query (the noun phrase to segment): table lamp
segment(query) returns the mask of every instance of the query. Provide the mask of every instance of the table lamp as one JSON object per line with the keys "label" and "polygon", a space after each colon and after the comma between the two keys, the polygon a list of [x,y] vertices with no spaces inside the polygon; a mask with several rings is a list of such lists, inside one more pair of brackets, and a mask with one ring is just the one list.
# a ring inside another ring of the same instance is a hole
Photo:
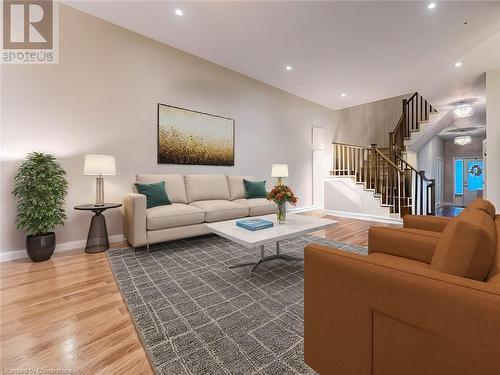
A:
{"label": "table lamp", "polygon": [[274,177],[278,179],[277,183],[278,185],[282,185],[282,178],[287,177],[288,177],[288,165],[286,164],[273,164],[272,166],[271,177]]}
{"label": "table lamp", "polygon": [[111,155],[95,154],[86,154],[85,157],[84,174],[87,175],[96,176],[96,206],[104,206],[104,182],[102,176],[107,175],[116,175],[115,157]]}

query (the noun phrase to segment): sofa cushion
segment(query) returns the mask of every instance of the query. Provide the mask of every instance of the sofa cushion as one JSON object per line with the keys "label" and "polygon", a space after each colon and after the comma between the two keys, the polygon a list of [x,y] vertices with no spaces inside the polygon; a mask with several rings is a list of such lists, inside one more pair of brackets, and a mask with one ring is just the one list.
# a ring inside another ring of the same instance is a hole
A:
{"label": "sofa cushion", "polygon": [[198,201],[190,203],[190,205],[199,208],[205,212],[205,222],[214,222],[244,217],[248,216],[249,212],[249,208],[239,203],[227,200],[205,200],[203,201]]}
{"label": "sofa cushion", "polygon": [[485,211],[477,209],[472,209],[464,212],[449,223],[443,231],[441,239],[438,244],[431,263],[431,268],[441,272],[477,280],[484,281],[487,277],[495,256],[496,237],[496,233],[494,221]]}
{"label": "sofa cushion", "polygon": [[242,181],[244,182],[245,190],[245,198],[249,199],[260,198],[266,198],[267,194],[266,187],[266,181],[252,181],[245,179]]}
{"label": "sofa cushion", "polygon": [[185,182],[187,201],[189,203],[196,201],[213,200],[229,200],[230,198],[228,183],[227,179],[225,175],[186,175],[184,178]]}
{"label": "sofa cushion", "polygon": [[442,234],[438,232],[429,231],[420,229],[408,228],[400,228],[377,226],[371,226],[368,235],[368,252],[370,255],[376,253],[382,253],[401,257],[411,259],[429,264],[431,263],[435,250],[441,238]]}
{"label": "sofa cushion", "polygon": [[244,184],[243,180],[245,179],[249,181],[254,181],[257,179],[252,176],[235,176],[227,175],[228,187],[229,185],[230,198],[231,200],[242,199],[246,197],[246,193]]}
{"label": "sofa cushion", "polygon": [[169,198],[172,203],[187,203],[186,196],[186,191],[184,181],[184,176],[177,174],[142,174],[136,176],[136,182],[141,183],[149,184],[154,183],[161,181],[165,181],[165,189]]}
{"label": "sofa cushion", "polygon": [[195,224],[204,223],[204,212],[200,209],[186,204],[174,203],[169,205],[154,207],[147,210],[146,217],[146,224],[147,230],[155,230],[178,227]]}
{"label": "sofa cushion", "polygon": [[264,198],[255,198],[251,199],[238,199],[234,201],[249,208],[249,216],[255,216],[266,215],[276,213],[277,207],[276,209],[276,204],[273,203]]}
{"label": "sofa cushion", "polygon": [[377,264],[392,268],[400,269],[406,266],[417,267],[421,269],[430,269],[430,265],[427,263],[412,259],[402,257],[394,255],[382,253],[373,253],[369,255],[370,261]]}
{"label": "sofa cushion", "polygon": [[[500,242],[497,237],[496,250],[495,258],[494,260],[488,276],[488,281],[490,281],[494,278],[496,279],[500,286]],[[496,215],[494,220],[497,236],[500,232],[500,215]]]}
{"label": "sofa cushion", "polygon": [[481,198],[477,198],[467,207],[467,211],[469,211],[472,209],[478,209],[483,211],[487,213],[490,217],[494,219],[495,217],[495,208],[493,204],[487,200],[485,200]]}
{"label": "sofa cushion", "polygon": [[171,203],[166,192],[165,187],[165,182],[161,180],[161,182],[149,184],[136,183],[135,186],[139,194],[146,195],[146,207],[149,208],[165,205],[170,205]]}

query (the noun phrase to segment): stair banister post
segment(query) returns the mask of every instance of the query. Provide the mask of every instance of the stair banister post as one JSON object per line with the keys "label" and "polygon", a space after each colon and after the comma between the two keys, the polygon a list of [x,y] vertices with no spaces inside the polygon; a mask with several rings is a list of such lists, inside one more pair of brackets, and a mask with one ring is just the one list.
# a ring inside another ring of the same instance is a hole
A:
{"label": "stair banister post", "polygon": [[396,161],[395,158],[394,141],[394,132],[390,132],[389,135],[389,147],[390,157],[391,161],[395,162]]}
{"label": "stair banister post", "polygon": [[371,174],[370,181],[370,188],[372,188],[372,178],[373,180],[373,188],[376,188],[376,152],[377,144],[371,144],[371,149],[370,156],[371,160],[370,167]]}
{"label": "stair banister post", "polygon": [[[428,194],[427,183],[425,186],[425,202],[424,199],[424,181],[425,171],[421,170],[420,171],[420,206],[420,215],[424,215],[424,211],[426,214],[428,210]],[[425,203],[425,211],[424,208],[424,201]]]}
{"label": "stair banister post", "polygon": [[435,195],[435,179],[431,179],[430,188],[431,186],[431,206],[430,215],[435,215],[435,208],[436,204]]}
{"label": "stair banister post", "polygon": [[[406,137],[407,129],[408,125],[407,112],[407,99],[403,99],[402,102],[403,123],[402,125],[403,125],[402,133],[401,132],[399,133],[403,135],[400,137],[397,138],[402,138],[404,143],[404,137]],[[409,130],[408,128],[408,132],[409,134]]]}

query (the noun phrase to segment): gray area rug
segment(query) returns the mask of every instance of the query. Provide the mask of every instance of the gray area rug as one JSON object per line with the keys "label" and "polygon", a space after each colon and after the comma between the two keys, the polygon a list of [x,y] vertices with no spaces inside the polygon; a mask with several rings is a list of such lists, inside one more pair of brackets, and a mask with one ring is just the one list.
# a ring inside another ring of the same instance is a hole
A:
{"label": "gray area rug", "polygon": [[[303,262],[286,262],[279,260],[265,263],[258,268],[254,274],[249,273],[250,267],[228,269],[229,265],[256,260],[259,255],[259,249],[251,250],[216,235],[164,243],[152,246],[149,253],[143,250],[121,249],[109,250],[107,254],[113,272],[154,370],[159,374],[314,374],[313,370],[303,362]],[[315,242],[366,255],[366,248],[308,236],[304,236],[293,240],[280,242],[282,253],[303,257],[304,246],[311,242]],[[275,253],[274,245],[265,248],[270,253]]]}

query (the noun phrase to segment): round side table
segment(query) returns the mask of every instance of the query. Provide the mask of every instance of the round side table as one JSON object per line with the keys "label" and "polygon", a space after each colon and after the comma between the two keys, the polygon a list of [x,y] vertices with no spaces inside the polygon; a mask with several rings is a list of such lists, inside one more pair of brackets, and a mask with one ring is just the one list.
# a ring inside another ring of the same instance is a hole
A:
{"label": "round side table", "polygon": [[109,243],[105,218],[102,212],[108,209],[120,207],[123,204],[115,203],[106,203],[103,205],[87,204],[75,206],[74,209],[77,210],[92,211],[95,215],[92,217],[88,233],[85,252],[90,253],[97,253],[106,251],[109,247]]}

